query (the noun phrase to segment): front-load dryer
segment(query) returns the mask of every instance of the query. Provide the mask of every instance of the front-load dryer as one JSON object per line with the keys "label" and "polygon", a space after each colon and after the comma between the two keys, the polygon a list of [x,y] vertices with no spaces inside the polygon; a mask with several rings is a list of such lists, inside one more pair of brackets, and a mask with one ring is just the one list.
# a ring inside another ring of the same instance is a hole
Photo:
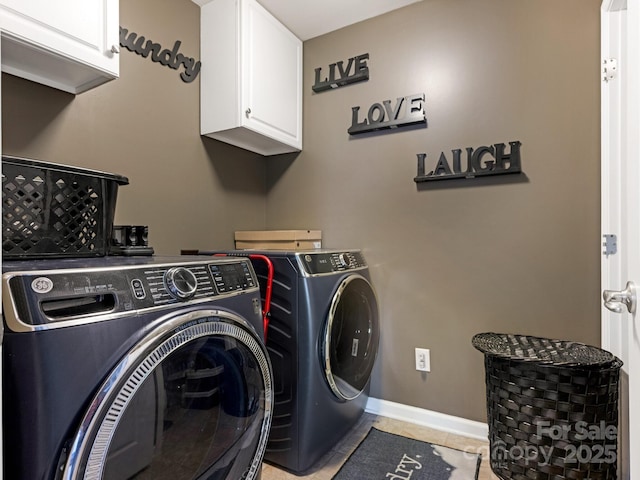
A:
{"label": "front-load dryer", "polygon": [[81,479],[188,479],[231,480],[260,478],[261,465],[272,415],[272,374],[263,339],[259,286],[249,259],[205,259],[201,257],[107,257],[91,259],[38,260],[4,262],[2,279],[4,328],[2,367],[4,478],[20,480]]}
{"label": "front-load dryer", "polygon": [[[274,373],[275,400],[273,421],[264,460],[295,472],[303,472],[309,469],[351,429],[363,413],[368,397],[370,377],[378,349],[379,335],[379,311],[375,292],[370,279],[369,269],[361,252],[357,250],[295,252],[239,250],[223,252],[199,251],[206,255],[214,254],[267,256],[273,264],[273,277],[270,318],[266,342]],[[267,268],[264,262],[258,260],[253,262],[264,293]]]}

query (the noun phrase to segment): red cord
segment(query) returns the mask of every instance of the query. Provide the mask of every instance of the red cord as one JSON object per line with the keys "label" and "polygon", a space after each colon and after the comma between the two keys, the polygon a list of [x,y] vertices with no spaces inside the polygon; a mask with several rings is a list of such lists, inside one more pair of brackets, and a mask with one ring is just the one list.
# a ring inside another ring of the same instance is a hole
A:
{"label": "red cord", "polygon": [[[263,327],[264,341],[266,345],[269,322],[271,302],[273,278],[274,274],[274,268],[271,259],[264,255],[258,254],[248,254],[247,257],[253,260],[261,260],[265,262],[267,266],[267,283],[265,289],[265,298],[263,308]],[[228,256],[228,254],[218,253],[213,256]],[[241,257],[245,255],[237,255]]]}
{"label": "red cord", "polygon": [[271,259],[264,255],[256,254],[250,254],[249,259],[258,259],[264,261],[267,265],[267,283],[265,289],[265,297],[263,309],[263,318],[264,340],[266,345],[269,322],[271,302],[273,278],[274,274],[274,268]]}

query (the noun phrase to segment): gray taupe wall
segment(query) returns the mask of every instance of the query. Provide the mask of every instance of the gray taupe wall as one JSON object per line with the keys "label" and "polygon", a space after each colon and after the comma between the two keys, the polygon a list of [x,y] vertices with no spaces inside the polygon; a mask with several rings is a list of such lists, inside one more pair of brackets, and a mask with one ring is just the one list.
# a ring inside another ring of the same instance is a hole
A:
{"label": "gray taupe wall", "polygon": [[[370,263],[382,313],[382,347],[372,386],[372,396],[477,420],[485,420],[483,357],[470,346],[473,334],[484,331],[515,332],[599,343],[599,0],[427,0],[304,43],[304,150],[297,159],[268,160],[267,227],[307,226],[323,230],[324,247],[361,247]],[[417,172],[417,153],[425,153],[432,168],[440,153],[477,146],[522,141],[523,178],[447,181],[417,186],[413,179]],[[416,93],[426,93],[427,129],[397,131],[366,138],[348,137],[352,105],[366,112],[373,103]],[[314,95],[314,69],[369,52],[370,80]],[[431,348],[432,372],[425,376],[414,370],[414,347]]]}
{"label": "gray taupe wall", "polygon": [[[132,184],[120,190],[116,222],[149,224],[152,244],[160,254],[177,254],[181,248],[231,247],[234,229],[321,228],[326,248],[362,247],[371,266],[381,308],[382,346],[371,389],[375,397],[477,420],[485,421],[482,355],[470,346],[472,334],[483,331],[516,332],[599,343],[599,0],[424,0],[415,5],[309,41],[304,45],[304,150],[300,154],[265,159],[198,135],[198,82],[183,84],[177,72],[122,49],[120,79],[75,97],[3,74],[2,88],[3,152],[127,174]],[[429,163],[443,151],[516,140],[522,141],[523,178],[457,181],[416,187],[416,153],[427,153]],[[199,56],[198,7],[189,0],[129,0],[121,2],[121,25],[169,47],[181,39],[183,54]],[[373,103],[424,91],[428,128],[359,138],[348,138],[352,105],[366,110]],[[313,95],[314,68],[369,52],[370,81]],[[413,370],[413,348],[419,346],[432,349],[432,373],[425,376]]]}

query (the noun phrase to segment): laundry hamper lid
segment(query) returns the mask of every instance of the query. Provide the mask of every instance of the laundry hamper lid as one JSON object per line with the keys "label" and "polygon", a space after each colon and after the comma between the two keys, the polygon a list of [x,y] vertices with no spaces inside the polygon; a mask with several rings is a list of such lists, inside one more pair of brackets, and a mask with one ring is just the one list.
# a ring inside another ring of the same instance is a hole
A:
{"label": "laundry hamper lid", "polygon": [[472,345],[484,354],[506,359],[538,363],[544,365],[595,367],[609,366],[618,368],[623,364],[620,360],[608,351],[592,346],[577,342],[559,340],[523,335],[487,332],[474,335]]}

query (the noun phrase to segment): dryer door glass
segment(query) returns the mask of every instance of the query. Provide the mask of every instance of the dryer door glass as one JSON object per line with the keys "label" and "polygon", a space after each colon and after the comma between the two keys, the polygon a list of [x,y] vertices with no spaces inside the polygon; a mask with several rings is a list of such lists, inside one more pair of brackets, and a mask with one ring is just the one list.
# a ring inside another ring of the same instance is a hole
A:
{"label": "dryer door glass", "polygon": [[356,398],[367,386],[377,353],[379,339],[378,308],[373,288],[365,278],[358,275],[353,275],[348,277],[341,283],[334,296],[325,328],[324,342],[323,346],[326,378],[334,394],[340,399],[349,400]]}
{"label": "dryer door glass", "polygon": [[85,473],[71,478],[122,479],[220,480],[253,479],[258,475],[270,422],[271,378],[264,350],[254,334],[243,328],[214,318],[206,318],[178,330],[149,349],[109,401],[98,405],[98,415],[103,415],[99,426],[87,432],[86,459],[78,470]]}

